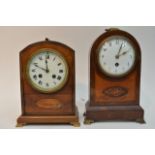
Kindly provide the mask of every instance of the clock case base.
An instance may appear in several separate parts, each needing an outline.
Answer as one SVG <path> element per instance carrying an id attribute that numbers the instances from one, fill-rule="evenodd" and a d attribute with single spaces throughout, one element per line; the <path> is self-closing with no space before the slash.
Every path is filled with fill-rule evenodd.
<path id="1" fill-rule="evenodd" d="M 140 123 L 145 123 L 144 118 L 144 112 L 142 108 L 138 105 L 120 106 L 91 106 L 89 102 L 89 100 L 86 104 L 86 113 L 84 113 L 85 118 L 84 123 L 85 124 L 90 124 L 94 122 L 101 121 L 132 121 Z"/>
<path id="2" fill-rule="evenodd" d="M 80 125 L 78 117 L 78 110 L 76 107 L 76 111 L 75 115 L 65 115 L 55 116 L 51 115 L 53 116 L 46 115 L 48 116 L 43 115 L 45 116 L 39 115 L 22 115 L 17 119 L 17 123 L 16 127 L 20 127 L 24 126 L 28 124 L 60 124 L 58 123 L 65 124 L 70 124 L 74 126 L 75 127 L 80 127 Z"/>

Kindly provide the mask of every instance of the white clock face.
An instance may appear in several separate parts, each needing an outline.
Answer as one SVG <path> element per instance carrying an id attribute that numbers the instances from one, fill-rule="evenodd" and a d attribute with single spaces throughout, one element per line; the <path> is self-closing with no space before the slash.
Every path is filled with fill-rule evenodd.
<path id="1" fill-rule="evenodd" d="M 49 49 L 43 49 L 39 51 L 34 55 L 33 55 L 29 62 L 27 66 L 27 75 L 30 82 L 33 87 L 38 90 L 45 93 L 54 92 L 62 88 L 64 85 L 67 79 L 68 73 L 68 67 L 66 62 L 62 56 L 57 52 L 53 50 Z"/>
<path id="2" fill-rule="evenodd" d="M 132 68 L 134 66 L 136 54 L 135 56 L 135 50 L 133 46 L 130 41 L 127 38 L 120 36 L 115 35 L 117 36 L 112 36 L 107 38 L 101 45 L 99 49 L 99 53 L 98 58 L 100 67 L 104 73 L 110 76 L 118 77 L 121 76 L 126 75 Z"/>

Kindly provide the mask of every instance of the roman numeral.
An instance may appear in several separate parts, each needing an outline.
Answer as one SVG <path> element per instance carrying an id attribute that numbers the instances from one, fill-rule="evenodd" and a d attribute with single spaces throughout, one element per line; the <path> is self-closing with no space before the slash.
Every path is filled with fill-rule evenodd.
<path id="1" fill-rule="evenodd" d="M 40 57 L 39 55 L 39 60 L 43 60 L 41 55 Z"/>
<path id="2" fill-rule="evenodd" d="M 130 65 L 129 61 L 128 63 L 128 67 Z"/>
<path id="3" fill-rule="evenodd" d="M 103 48 L 104 53 L 106 51 L 108 50 L 105 48 Z"/>
<path id="4" fill-rule="evenodd" d="M 33 77 L 36 81 L 37 79 L 37 75 L 33 75 Z"/>
<path id="5" fill-rule="evenodd" d="M 55 61 L 56 57 L 55 58 L 54 56 L 53 61 Z"/>
<path id="6" fill-rule="evenodd" d="M 37 68 L 38 64 L 39 63 L 33 63 L 35 67 L 36 66 Z"/>
<path id="7" fill-rule="evenodd" d="M 112 43 L 110 41 L 109 44 L 110 48 L 112 45 Z"/>
<path id="8" fill-rule="evenodd" d="M 49 59 L 50 57 L 48 53 L 46 55 L 46 59 Z"/>
<path id="9" fill-rule="evenodd" d="M 32 72 L 35 72 L 35 69 L 32 69 Z"/>
<path id="10" fill-rule="evenodd" d="M 62 64 L 60 63 L 56 64 L 59 66 Z"/>
<path id="11" fill-rule="evenodd" d="M 61 80 L 61 76 L 58 76 L 57 79 L 60 80 Z"/>
<path id="12" fill-rule="evenodd" d="M 42 85 L 42 81 L 39 81 L 38 84 Z"/>
<path id="13" fill-rule="evenodd" d="M 122 47 L 125 47 L 126 43 L 124 40 L 122 43 Z"/>
<path id="14" fill-rule="evenodd" d="M 59 73 L 63 73 L 63 70 L 61 69 L 60 68 Z"/>

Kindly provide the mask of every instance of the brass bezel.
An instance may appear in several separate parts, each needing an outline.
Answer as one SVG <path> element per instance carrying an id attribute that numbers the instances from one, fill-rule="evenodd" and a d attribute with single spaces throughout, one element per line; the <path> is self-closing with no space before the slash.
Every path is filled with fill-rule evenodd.
<path id="1" fill-rule="evenodd" d="M 132 71 L 135 66 L 137 57 L 136 50 L 133 43 L 132 42 L 128 37 L 118 34 L 119 35 L 116 34 L 114 35 L 113 35 L 106 37 L 107 38 L 103 40 L 99 45 L 97 49 L 97 62 L 100 69 L 102 73 L 103 73 L 109 77 L 115 78 L 119 78 L 123 77 L 127 75 Z M 126 72 L 122 74 L 118 74 L 118 75 L 111 74 L 105 71 L 102 67 L 99 61 L 99 55 L 101 47 L 104 43 L 104 41 L 105 43 L 107 39 L 111 37 L 116 37 L 114 36 L 119 37 L 121 37 L 126 39 L 132 46 L 134 50 L 134 55 L 135 57 L 134 62 L 131 68 Z"/>
<path id="2" fill-rule="evenodd" d="M 55 49 L 47 48 L 43 48 L 41 49 L 40 49 L 34 52 L 30 57 L 27 63 L 26 68 L 26 76 L 29 83 L 32 87 L 33 88 L 38 91 L 44 93 L 54 93 L 60 90 L 66 83 L 68 79 L 69 72 L 69 68 L 67 62 L 60 52 L 56 51 Z M 64 63 L 65 64 L 66 74 L 63 81 L 56 87 L 54 89 L 46 90 L 39 87 L 32 81 L 29 75 L 29 67 L 32 60 L 37 54 L 44 53 L 46 51 L 53 53 L 54 53 L 59 56 Z"/>

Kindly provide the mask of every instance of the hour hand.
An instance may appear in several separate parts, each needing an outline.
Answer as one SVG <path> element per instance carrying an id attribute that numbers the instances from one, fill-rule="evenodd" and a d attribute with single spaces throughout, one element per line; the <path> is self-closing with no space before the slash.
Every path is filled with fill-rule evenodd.
<path id="1" fill-rule="evenodd" d="M 128 50 L 126 51 L 125 51 L 118 55 L 116 55 L 116 59 L 119 59 L 119 57 L 124 55 L 128 53 L 130 51 Z"/>
<path id="2" fill-rule="evenodd" d="M 129 51 L 125 51 L 123 52 L 118 56 L 124 55 Z"/>

